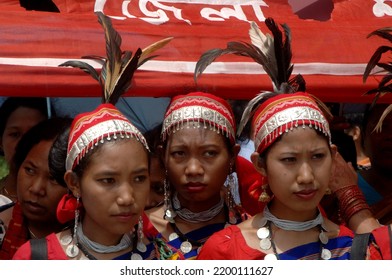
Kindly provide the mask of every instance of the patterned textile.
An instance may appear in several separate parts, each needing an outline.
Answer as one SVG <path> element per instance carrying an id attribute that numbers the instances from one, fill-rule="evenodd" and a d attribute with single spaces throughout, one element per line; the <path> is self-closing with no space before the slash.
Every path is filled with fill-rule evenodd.
<path id="1" fill-rule="evenodd" d="M 144 230 L 144 234 L 150 242 L 147 246 L 147 251 L 142 254 L 143 259 L 153 260 L 157 260 L 161 259 L 165 260 L 175 260 L 196 259 L 199 252 L 203 245 L 210 236 L 214 233 L 223 229 L 226 225 L 226 223 L 220 223 L 208 225 L 188 233 L 186 235 L 189 240 L 193 240 L 199 243 L 201 246 L 194 246 L 190 252 L 184 254 L 180 249 L 181 245 L 183 241 L 178 237 L 170 241 L 166 240 L 158 231 L 152 224 L 146 215 L 143 216 Z"/>
<path id="2" fill-rule="evenodd" d="M 212 94 L 200 92 L 194 92 L 186 95 L 179 95 L 174 97 L 170 103 L 164 117 L 162 129 L 162 137 L 164 141 L 169 133 L 175 133 L 175 131 L 189 126 L 189 122 L 193 122 L 193 127 L 202 127 L 212 129 L 225 136 L 229 139 L 233 145 L 235 142 L 235 133 L 236 129 L 235 124 L 234 115 L 228 102 L 225 100 Z"/>
<path id="3" fill-rule="evenodd" d="M 147 143 L 144 137 L 138 129 L 112 104 L 100 104 L 94 111 L 80 114 L 76 116 L 71 126 L 68 144 L 66 164 L 66 169 L 69 170 L 73 169 L 88 152 L 88 151 L 106 140 L 117 139 L 117 137 L 125 138 L 133 137 L 144 145 L 147 150 L 149 150 Z"/>
<path id="4" fill-rule="evenodd" d="M 215 259 L 218 260 L 263 260 L 265 256 L 264 253 L 248 246 L 238 226 L 234 225 L 226 228 L 210 237 L 199 254 L 198 259 L 209 260 Z M 344 226 L 340 226 L 339 235 L 335 238 L 330 239 L 325 247 L 331 251 L 332 255 L 331 260 L 349 260 L 350 256 L 352 241 L 354 236 L 353 232 Z M 278 255 L 280 260 L 318 260 L 320 256 L 320 242 L 312 242 L 291 249 Z M 382 259 L 378 246 L 371 240 L 368 247 L 368 259 Z"/>
<path id="5" fill-rule="evenodd" d="M 67 260 L 69 259 L 65 253 L 55 233 L 52 233 L 46 236 L 47 246 L 47 255 L 48 253 L 47 260 Z M 21 246 L 14 255 L 13 260 L 31 260 L 31 249 L 30 242 L 27 242 Z M 131 258 L 132 252 L 128 252 L 113 259 L 114 260 L 128 260 Z"/>
<path id="6" fill-rule="evenodd" d="M 301 93 L 289 94 L 280 94 L 269 99 L 260 105 L 255 112 L 252 122 L 252 126 L 254 129 L 255 148 L 257 152 L 261 153 L 271 145 L 283 133 L 287 132 L 298 126 L 306 127 L 304 126 L 312 127 L 317 130 L 321 131 L 331 139 L 331 136 L 328 122 L 314 99 L 307 93 L 299 92 Z"/>
<path id="7" fill-rule="evenodd" d="M 30 239 L 27 227 L 25 223 L 23 214 L 19 203 L 17 202 L 14 207 L 12 214 L 12 218 L 9 223 L 0 252 L 0 260 L 11 260 L 14 254 L 20 246 Z"/>

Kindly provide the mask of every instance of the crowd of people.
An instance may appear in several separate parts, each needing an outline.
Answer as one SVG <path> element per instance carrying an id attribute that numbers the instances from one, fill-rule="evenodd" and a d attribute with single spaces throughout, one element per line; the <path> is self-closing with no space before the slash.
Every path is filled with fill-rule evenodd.
<path id="1" fill-rule="evenodd" d="M 366 114 L 363 145 L 372 163 L 372 168 L 356 170 L 339 154 L 339 147 L 333 143 L 328 117 L 309 93 L 275 94 L 263 99 L 253 108 L 249 118 L 255 148 L 249 160 L 239 155 L 240 147 L 237 131 L 238 122 L 228 101 L 209 93 L 194 92 L 172 98 L 161 124 L 144 135 L 114 106 L 109 104 L 100 105 L 96 110 L 78 115 L 74 118 L 41 115 L 26 105 L 25 98 L 10 98 L 1 106 L 0 114 L 7 110 L 9 118 L 2 118 L 1 144 L 9 166 L 9 173 L 2 181 L 1 209 L 2 233 L 0 259 L 35 259 L 35 241 L 43 239 L 47 254 L 43 259 L 341 259 L 352 259 L 354 239 L 367 232 L 371 233 L 362 252 L 365 259 L 390 259 L 389 239 L 388 174 L 389 158 L 379 154 L 375 147 L 383 147 L 384 153 L 388 153 L 388 117 L 384 121 L 384 130 L 380 133 L 372 131 L 380 115 L 378 106 Z M 368 184 L 379 197 L 380 208 L 367 204 L 369 193 L 358 188 L 358 174 L 362 174 Z M 334 195 L 339 208 L 338 219 L 329 218 L 329 206 L 321 201 Z M 20 123 L 13 121 L 19 110 L 26 110 Z M 20 137 L 13 141 L 14 146 L 7 149 L 7 137 Z M 19 125 L 28 125 L 38 115 L 38 121 L 23 130 Z M 232 196 L 236 192 L 240 194 L 239 201 Z M 298 113 L 299 108 L 307 113 Z M 7 182 L 14 182 L 12 188 Z"/>
<path id="2" fill-rule="evenodd" d="M 386 105 L 379 105 L 369 108 L 364 116 L 360 145 L 371 163 L 358 169 L 354 134 L 349 130 L 342 136 L 334 125 L 334 116 L 326 105 L 300 85 L 302 77 L 296 76 L 296 86 L 290 83 L 288 74 L 286 79 L 274 84 L 274 91 L 262 92 L 236 109 L 236 102 L 206 92 L 194 91 L 172 97 L 161 123 L 144 134 L 116 107 L 116 102 L 131 84 L 104 94 L 101 105 L 91 111 L 81 113 L 73 117 L 58 117 L 45 99 L 37 98 L 9 97 L 0 108 L 0 145 L 10 172 L 0 182 L 0 259 L 29 260 L 110 260 L 114 259 L 149 260 L 221 259 L 244 260 L 350 260 L 354 259 L 377 260 L 391 259 L 392 236 L 391 231 L 392 214 L 391 195 L 389 191 L 392 114 L 383 119 L 382 129 L 375 131 Z M 118 77 L 131 82 L 134 70 L 120 72 Z M 143 54 L 140 48 L 132 59 L 135 65 Z M 100 15 L 107 28 L 111 28 L 109 19 Z"/>

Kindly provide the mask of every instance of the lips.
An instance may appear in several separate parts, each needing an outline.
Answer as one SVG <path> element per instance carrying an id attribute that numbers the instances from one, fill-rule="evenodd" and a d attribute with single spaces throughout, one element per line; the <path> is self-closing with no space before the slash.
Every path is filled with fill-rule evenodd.
<path id="1" fill-rule="evenodd" d="M 188 183 L 185 185 L 185 189 L 189 192 L 199 192 L 203 191 L 206 187 L 207 186 L 206 184 L 198 183 Z"/>
<path id="2" fill-rule="evenodd" d="M 42 206 L 38 203 L 29 201 L 26 201 L 22 204 L 24 204 L 25 211 L 26 210 L 32 214 L 38 215 L 46 213 L 46 208 Z"/>
<path id="3" fill-rule="evenodd" d="M 317 190 L 313 189 L 310 189 L 306 190 L 302 190 L 298 192 L 293 193 L 298 197 L 302 199 L 309 200 L 315 197 L 317 193 Z"/>
<path id="4" fill-rule="evenodd" d="M 123 212 L 125 213 L 115 214 L 117 215 L 112 215 L 113 217 L 122 222 L 128 222 L 132 220 L 134 216 L 134 214 L 130 212 Z"/>

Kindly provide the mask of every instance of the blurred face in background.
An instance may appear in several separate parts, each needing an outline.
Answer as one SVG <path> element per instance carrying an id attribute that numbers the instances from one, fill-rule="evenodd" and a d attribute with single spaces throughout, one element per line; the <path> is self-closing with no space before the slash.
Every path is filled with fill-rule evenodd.
<path id="1" fill-rule="evenodd" d="M 47 118 L 41 112 L 35 109 L 24 107 L 19 107 L 11 114 L 6 122 L 4 131 L 1 137 L 1 147 L 4 153 L 4 156 L 7 163 L 11 163 L 10 162 L 15 152 L 15 148 L 17 144 L 23 135 L 32 127 Z"/>

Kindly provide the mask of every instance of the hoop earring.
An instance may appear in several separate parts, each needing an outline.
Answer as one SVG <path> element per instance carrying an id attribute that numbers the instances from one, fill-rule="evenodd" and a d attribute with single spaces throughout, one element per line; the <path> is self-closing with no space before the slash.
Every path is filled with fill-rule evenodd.
<path id="1" fill-rule="evenodd" d="M 79 209 L 80 197 L 78 196 L 77 195 L 76 200 L 75 216 L 74 221 L 74 228 L 73 232 L 72 239 L 74 239 L 74 242 L 67 246 L 66 251 L 66 255 L 71 258 L 72 258 L 76 257 L 79 253 L 79 249 L 77 245 L 78 243 L 77 233 L 79 220 L 79 216 L 80 212 Z"/>
<path id="2" fill-rule="evenodd" d="M 164 215 L 164 219 L 170 222 L 170 223 L 174 223 L 175 222 L 174 219 L 175 218 L 177 214 L 176 213 L 173 209 L 172 205 L 171 200 L 170 183 L 168 181 L 167 177 L 168 177 L 167 173 L 167 169 L 165 173 L 164 188 L 164 204 L 165 208 Z"/>

